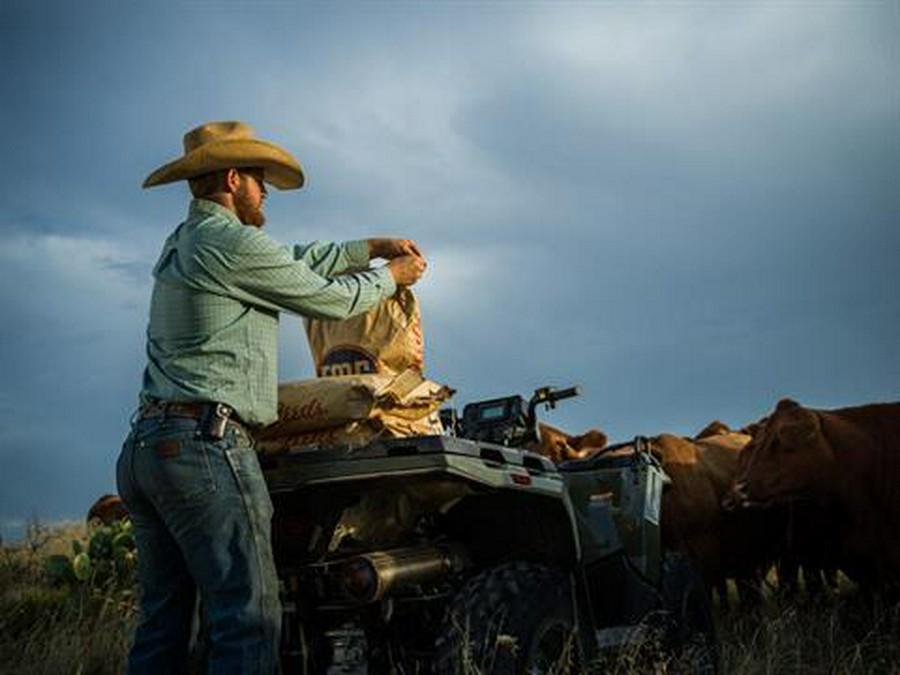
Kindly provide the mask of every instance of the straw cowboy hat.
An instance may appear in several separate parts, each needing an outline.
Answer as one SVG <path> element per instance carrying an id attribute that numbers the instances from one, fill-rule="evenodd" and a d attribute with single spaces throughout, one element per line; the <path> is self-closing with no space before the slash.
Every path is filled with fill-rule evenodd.
<path id="1" fill-rule="evenodd" d="M 264 180 L 280 189 L 296 189 L 304 185 L 304 175 L 299 164 L 288 152 L 269 142 L 256 138 L 250 125 L 239 121 L 218 121 L 202 125 L 186 133 L 183 140 L 185 154 L 181 157 L 168 163 L 151 173 L 143 184 L 144 188 L 187 179 L 217 170 L 229 168 L 260 167 L 264 169 Z"/>

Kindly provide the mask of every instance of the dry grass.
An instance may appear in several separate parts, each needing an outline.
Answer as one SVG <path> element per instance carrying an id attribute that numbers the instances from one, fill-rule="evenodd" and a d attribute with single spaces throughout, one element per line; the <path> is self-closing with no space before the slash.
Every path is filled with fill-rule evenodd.
<path id="1" fill-rule="evenodd" d="M 6 675 L 117 675 L 125 671 L 125 656 L 136 621 L 134 591 L 130 589 L 100 591 L 90 586 L 52 585 L 44 572 L 44 562 L 50 555 L 71 553 L 71 541 L 86 543 L 88 530 L 82 524 L 51 530 L 30 526 L 26 541 L 14 547 L 0 547 L 0 671 Z"/>
<path id="2" fill-rule="evenodd" d="M 900 604 L 888 605 L 865 598 L 857 592 L 845 591 L 818 601 L 783 602 L 771 601 L 754 611 L 733 612 L 719 616 L 719 626 L 723 672 L 744 675 L 816 674 L 851 675 L 900 674 Z"/>
<path id="3" fill-rule="evenodd" d="M 89 587 L 51 586 L 43 572 L 43 562 L 49 554 L 70 552 L 73 538 L 84 542 L 88 536 L 83 525 L 52 531 L 38 531 L 22 545 L 0 547 L 0 671 L 6 675 L 116 675 L 123 673 L 128 646 L 137 621 L 134 590 L 100 591 Z M 717 610 L 722 672 L 728 675 L 900 675 L 900 605 L 889 606 L 865 600 L 845 583 L 840 591 L 821 601 L 780 602 L 770 598 L 757 610 Z M 690 664 L 660 663 L 650 646 L 603 657 L 580 671 L 613 675 L 664 674 L 691 672 Z M 569 663 L 560 663 L 556 673 L 576 673 Z"/>

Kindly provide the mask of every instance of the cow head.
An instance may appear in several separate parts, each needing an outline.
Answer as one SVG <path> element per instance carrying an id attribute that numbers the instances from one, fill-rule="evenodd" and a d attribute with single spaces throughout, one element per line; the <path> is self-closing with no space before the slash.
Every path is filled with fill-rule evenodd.
<path id="1" fill-rule="evenodd" d="M 536 444 L 532 443 L 528 449 L 544 455 L 556 462 L 585 458 L 605 447 L 607 440 L 606 435 L 598 429 L 592 429 L 585 433 L 578 436 L 573 436 L 561 430 L 541 422 L 538 422 L 539 440 Z"/>
<path id="2" fill-rule="evenodd" d="M 761 506 L 818 496 L 824 492 L 828 476 L 833 469 L 832 453 L 822 433 L 820 418 L 815 411 L 808 409 L 789 399 L 778 402 L 776 409 L 756 431 L 753 439 L 740 454 L 732 499 L 744 506 Z"/>
<path id="3" fill-rule="evenodd" d="M 90 508 L 88 512 L 87 519 L 88 523 L 97 522 L 106 525 L 129 517 L 126 507 L 118 495 L 107 494 L 100 497 Z"/>

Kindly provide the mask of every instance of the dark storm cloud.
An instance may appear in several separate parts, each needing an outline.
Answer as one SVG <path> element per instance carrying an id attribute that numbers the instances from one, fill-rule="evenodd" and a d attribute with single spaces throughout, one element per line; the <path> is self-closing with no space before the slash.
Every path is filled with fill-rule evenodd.
<path id="1" fill-rule="evenodd" d="M 199 1 L 137 7 L 114 3 L 9 2 L 0 9 L 2 84 L 8 95 L 0 112 L 7 133 L 0 221 L 7 238 L 0 254 L 0 369 L 0 520 L 81 515 L 96 494 L 113 490 L 113 463 L 139 388 L 151 269 L 162 240 L 186 213 L 184 185 L 142 191 L 139 184 L 153 168 L 180 155 L 183 131 L 208 119 L 244 119 L 298 155 L 311 180 L 301 193 L 272 193 L 267 208 L 271 235 L 285 242 L 388 234 L 417 237 L 432 260 L 421 286 L 428 375 L 459 390 L 459 401 L 579 382 L 586 395 L 561 407 L 550 421 L 577 432 L 597 424 L 616 439 L 665 431 L 691 434 L 716 417 L 738 426 L 765 414 L 783 394 L 823 407 L 897 398 L 900 364 L 894 353 L 900 334 L 897 254 L 900 238 L 897 12 L 893 3 L 308 3 Z M 309 355 L 297 318 L 285 317 L 280 356 L 282 379 L 310 377 Z"/>

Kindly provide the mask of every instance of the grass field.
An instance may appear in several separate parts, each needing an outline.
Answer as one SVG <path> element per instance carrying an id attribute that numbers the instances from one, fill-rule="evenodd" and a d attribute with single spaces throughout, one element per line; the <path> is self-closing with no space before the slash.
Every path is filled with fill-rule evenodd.
<path id="1" fill-rule="evenodd" d="M 31 524 L 25 542 L 0 548 L 0 671 L 5 675 L 116 675 L 124 672 L 124 659 L 137 619 L 136 594 L 133 587 L 120 588 L 98 583 L 52 584 L 45 568 L 46 561 L 53 555 L 71 555 L 73 540 L 87 548 L 88 534 L 85 525 L 75 525 L 48 530 L 37 524 Z"/>
<path id="2" fill-rule="evenodd" d="M 45 562 L 51 555 L 72 552 L 72 540 L 87 545 L 88 533 L 84 526 L 74 526 L 48 531 L 35 526 L 24 543 L 0 548 L 0 673 L 7 675 L 118 675 L 123 672 L 129 642 L 137 620 L 136 594 L 133 584 L 113 585 L 98 583 L 52 584 L 45 570 Z M 801 598 L 791 603 L 770 598 L 756 610 L 716 610 L 723 673 L 730 675 L 830 674 L 835 675 L 900 675 L 900 605 L 891 607 L 864 601 L 846 580 L 834 594 L 815 602 Z M 625 654 L 584 671 L 620 674 L 673 672 L 664 665 L 649 669 L 638 655 Z"/>

